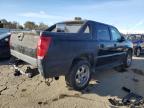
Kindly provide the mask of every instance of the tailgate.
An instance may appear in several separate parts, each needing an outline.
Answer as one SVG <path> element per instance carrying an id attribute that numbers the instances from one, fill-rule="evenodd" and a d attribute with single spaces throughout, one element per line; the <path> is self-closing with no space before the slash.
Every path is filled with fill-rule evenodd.
<path id="1" fill-rule="evenodd" d="M 11 48 L 10 46 L 11 50 L 11 54 L 16 57 L 31 64 L 36 65 L 36 59 L 37 55 L 36 55 L 38 39 L 40 35 L 40 33 L 36 32 L 32 32 L 28 31 L 30 32 L 13 32 L 11 35 L 10 44 Z"/>

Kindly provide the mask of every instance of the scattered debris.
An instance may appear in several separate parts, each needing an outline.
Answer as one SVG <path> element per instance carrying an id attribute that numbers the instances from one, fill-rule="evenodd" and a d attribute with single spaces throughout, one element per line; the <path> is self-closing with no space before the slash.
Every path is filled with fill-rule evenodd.
<path id="1" fill-rule="evenodd" d="M 58 101 L 58 98 L 54 98 L 54 99 L 51 100 L 53 101 Z"/>
<path id="2" fill-rule="evenodd" d="M 11 62 L 8 64 L 12 64 L 11 65 L 14 70 L 14 76 L 16 76 L 25 75 L 29 77 L 27 78 L 33 78 L 31 77 L 35 76 L 39 74 L 37 68 L 33 69 L 29 66 L 27 66 L 25 71 L 24 71 L 20 68 L 24 67 L 24 62 L 20 60 L 17 60 L 13 59 L 9 61 Z"/>
<path id="3" fill-rule="evenodd" d="M 47 101 L 43 102 L 39 101 L 38 104 L 40 105 L 44 105 L 49 104 Z"/>
<path id="4" fill-rule="evenodd" d="M 39 106 L 40 105 L 44 102 L 38 102 Z"/>
<path id="5" fill-rule="evenodd" d="M 122 102 L 118 100 L 114 99 L 110 99 L 112 98 L 108 99 L 111 104 L 115 106 L 124 106 Z"/>
<path id="6" fill-rule="evenodd" d="M 129 94 L 127 95 L 121 100 L 120 101 L 115 99 L 109 99 L 109 101 L 112 105 L 117 106 L 131 106 L 131 108 L 136 107 L 134 106 L 139 106 L 144 105 L 144 98 L 143 97 L 132 92 L 131 91 L 131 90 L 125 87 L 123 87 L 121 88 Z"/>
<path id="7" fill-rule="evenodd" d="M 23 89 L 20 91 L 24 92 L 28 89 Z"/>
<path id="8" fill-rule="evenodd" d="M 45 84 L 47 84 L 47 86 L 51 86 L 49 85 L 53 82 L 53 78 L 52 77 L 50 82 L 50 78 L 46 78 L 48 79 L 45 79 Z"/>
<path id="9" fill-rule="evenodd" d="M 128 105 L 139 106 L 143 104 L 144 104 L 144 100 L 143 97 L 138 95 L 134 93 L 130 93 L 122 99 L 122 103 L 123 101 L 124 105 Z"/>
<path id="10" fill-rule="evenodd" d="M 131 90 L 125 87 L 122 87 L 122 91 L 123 90 L 126 92 L 130 93 L 131 91 Z"/>
<path id="11" fill-rule="evenodd" d="M 21 71 L 15 70 L 14 75 L 14 76 L 18 76 L 23 75 L 19 72 Z"/>

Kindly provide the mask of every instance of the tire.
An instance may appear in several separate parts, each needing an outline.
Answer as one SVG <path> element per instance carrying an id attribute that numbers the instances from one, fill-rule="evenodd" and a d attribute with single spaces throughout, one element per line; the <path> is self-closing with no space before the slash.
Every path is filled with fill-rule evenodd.
<path id="1" fill-rule="evenodd" d="M 82 61 L 75 62 L 77 63 L 72 67 L 70 71 L 65 77 L 66 82 L 67 86 L 76 90 L 81 90 L 87 87 L 91 78 L 91 71 L 89 62 L 84 60 L 80 60 Z"/>
<path id="2" fill-rule="evenodd" d="M 138 47 L 135 51 L 136 58 L 137 57 L 139 57 L 141 53 L 141 49 L 139 48 Z"/>
<path id="3" fill-rule="evenodd" d="M 132 56 L 133 54 L 131 50 L 130 49 L 127 53 L 122 65 L 119 66 L 114 69 L 117 71 L 122 72 L 126 70 L 126 68 L 130 67 L 132 63 Z"/>
<path id="4" fill-rule="evenodd" d="M 132 62 L 132 58 L 133 54 L 131 50 L 130 49 L 127 53 L 126 58 L 124 61 L 124 67 L 128 68 L 129 67 L 131 66 Z"/>

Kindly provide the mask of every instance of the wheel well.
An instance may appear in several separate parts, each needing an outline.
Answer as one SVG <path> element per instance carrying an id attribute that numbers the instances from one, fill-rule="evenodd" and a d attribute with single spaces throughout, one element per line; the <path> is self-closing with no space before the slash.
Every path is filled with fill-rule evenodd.
<path id="1" fill-rule="evenodd" d="M 85 60 L 89 62 L 92 67 L 94 64 L 94 56 L 92 54 L 88 54 L 86 55 L 82 55 L 73 59 L 70 70 L 74 65 L 74 64 L 78 62 L 78 61 Z"/>

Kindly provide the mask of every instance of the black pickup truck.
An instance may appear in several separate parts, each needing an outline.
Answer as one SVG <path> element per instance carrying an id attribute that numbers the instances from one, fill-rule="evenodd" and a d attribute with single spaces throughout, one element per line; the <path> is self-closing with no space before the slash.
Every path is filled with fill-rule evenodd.
<path id="1" fill-rule="evenodd" d="M 13 32 L 10 41 L 11 54 L 15 57 L 38 68 L 39 72 L 44 78 L 57 77 L 63 75 L 65 76 L 66 84 L 71 87 L 77 90 L 84 89 L 88 84 L 91 78 L 92 73 L 96 70 L 102 68 L 112 68 L 117 67 L 126 68 L 130 66 L 132 61 L 133 44 L 122 37 L 118 30 L 113 26 L 97 22 L 88 20 L 84 21 L 70 21 L 58 23 L 52 26 L 46 30 L 40 33 L 32 31 L 30 32 Z"/>

